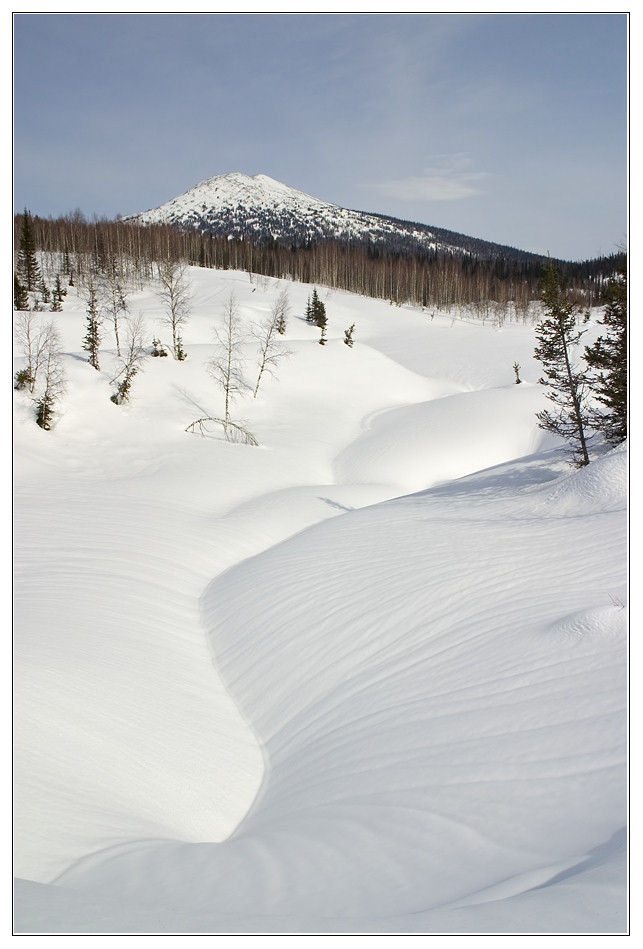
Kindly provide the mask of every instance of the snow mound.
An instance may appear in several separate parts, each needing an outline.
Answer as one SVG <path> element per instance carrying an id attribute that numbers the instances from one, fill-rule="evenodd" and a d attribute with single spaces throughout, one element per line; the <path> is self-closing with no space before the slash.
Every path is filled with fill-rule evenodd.
<path id="1" fill-rule="evenodd" d="M 599 498 L 596 513 L 572 519 L 566 513 L 543 520 L 533 516 L 551 486 L 543 485 L 530 498 L 480 499 L 464 515 L 456 501 L 426 492 L 331 519 L 229 570 L 211 584 L 202 600 L 202 614 L 218 668 L 260 740 L 268 763 L 263 785 L 251 812 L 224 844 L 134 843 L 80 863 L 61 882 L 116 897 L 127 895 L 199 911 L 335 917 L 414 914 L 521 893 L 578 863 L 624 826 L 625 785 L 624 678 L 621 637 L 567 635 L 570 602 L 579 614 L 604 607 L 599 591 L 621 585 L 622 512 L 605 513 Z M 571 475 L 582 494 L 583 474 Z"/>

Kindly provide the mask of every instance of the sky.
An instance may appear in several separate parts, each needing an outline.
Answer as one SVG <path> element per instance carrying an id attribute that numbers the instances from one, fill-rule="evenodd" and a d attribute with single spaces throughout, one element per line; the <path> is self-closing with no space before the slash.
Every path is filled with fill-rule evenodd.
<path id="1" fill-rule="evenodd" d="M 80 209 L 86 216 L 113 217 L 155 208 L 211 176 L 233 172 L 264 174 L 323 200 L 352 209 L 381 213 L 564 259 L 579 260 L 616 252 L 627 240 L 628 22 L 627 14 L 366 14 L 192 14 L 14 13 L 14 210 L 55 217 Z"/>

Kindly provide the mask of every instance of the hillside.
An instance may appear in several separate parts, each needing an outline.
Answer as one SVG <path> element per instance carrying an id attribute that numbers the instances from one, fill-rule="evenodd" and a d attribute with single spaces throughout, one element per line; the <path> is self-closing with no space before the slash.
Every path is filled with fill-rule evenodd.
<path id="1" fill-rule="evenodd" d="M 141 224 L 165 224 L 218 237 L 249 240 L 259 245 L 274 242 L 287 245 L 305 246 L 310 243 L 332 241 L 395 252 L 462 254 L 473 255 L 488 260 L 499 258 L 514 261 L 537 262 L 537 255 L 437 228 L 362 211 L 350 210 L 322 201 L 264 175 L 249 176 L 241 173 L 230 173 L 212 177 L 156 208 L 125 218 Z"/>
<path id="2" fill-rule="evenodd" d="M 113 338 L 106 323 L 99 372 L 86 363 L 84 289 L 69 288 L 58 322 L 67 387 L 50 433 L 35 425 L 32 398 L 15 392 L 15 924 L 17 933 L 622 933 L 627 929 L 626 605 L 627 459 L 625 446 L 597 457 L 581 472 L 569 469 L 561 443 L 537 427 L 535 414 L 545 403 L 531 321 L 486 321 L 320 289 L 328 317 L 328 342 L 303 318 L 311 286 L 238 272 L 190 268 L 192 308 L 183 335 L 187 361 L 148 358 L 124 406 L 109 401 L 117 366 Z M 196 418 L 224 415 L 223 396 L 207 370 L 232 290 L 243 322 L 246 389 L 233 406 L 233 418 L 255 435 L 258 447 L 229 443 L 215 424 L 203 438 L 185 431 Z M 252 398 L 258 346 L 247 330 L 265 318 L 284 289 L 292 305 L 283 344 L 290 350 Z M 148 334 L 170 344 L 155 283 L 129 297 L 129 312 L 145 318 Z M 583 343 L 599 332 L 594 310 Z M 354 323 L 354 347 L 344 345 L 344 331 Z M 515 385 L 513 363 L 520 363 L 523 384 Z"/>

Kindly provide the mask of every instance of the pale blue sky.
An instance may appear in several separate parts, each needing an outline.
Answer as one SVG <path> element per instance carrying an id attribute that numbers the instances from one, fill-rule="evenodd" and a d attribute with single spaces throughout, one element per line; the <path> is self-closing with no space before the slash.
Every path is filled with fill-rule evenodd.
<path id="1" fill-rule="evenodd" d="M 613 253 L 625 239 L 627 224 L 627 16 L 618 14 L 14 14 L 14 209 L 52 217 L 79 209 L 85 214 L 112 217 L 155 207 L 213 175 L 234 171 L 265 174 L 324 200 L 347 207 L 383 213 L 562 258 L 579 259 Z"/>

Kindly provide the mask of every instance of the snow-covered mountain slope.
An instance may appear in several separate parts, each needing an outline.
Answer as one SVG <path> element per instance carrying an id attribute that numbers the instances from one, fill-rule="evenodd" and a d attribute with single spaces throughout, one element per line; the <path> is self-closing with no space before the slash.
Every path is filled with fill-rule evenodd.
<path id="1" fill-rule="evenodd" d="M 272 241 L 300 244 L 327 240 L 380 245 L 395 250 L 411 250 L 478 253 L 481 257 L 536 258 L 530 254 L 437 228 L 365 212 L 345 209 L 318 199 L 261 174 L 252 176 L 239 173 L 230 173 L 212 177 L 196 185 L 181 195 L 154 209 L 125 218 L 145 224 L 168 224 L 218 236 L 248 239 L 261 243 Z"/>
<path id="2" fill-rule="evenodd" d="M 447 932 L 625 932 L 626 921 L 626 450 L 609 452 L 578 473 L 570 470 L 555 439 L 538 429 L 534 414 L 546 404 L 530 325 L 506 322 L 502 326 L 321 290 L 329 322 L 327 344 L 304 318 L 309 286 L 192 268 L 193 308 L 182 337 L 188 360 L 148 359 L 127 405 L 113 405 L 114 341 L 107 336 L 98 373 L 82 351 L 86 303 L 71 287 L 58 321 L 68 387 L 52 432 L 39 430 L 29 396 L 15 395 L 15 842 L 16 930 L 20 933 Z M 263 319 L 284 288 L 293 304 L 285 338 L 290 353 L 253 399 L 251 388 L 233 408 L 260 446 L 229 444 L 216 430 L 203 439 L 184 430 L 195 418 L 223 413 L 223 397 L 207 371 L 230 291 L 234 291 L 245 327 Z M 150 337 L 168 334 L 154 286 L 131 296 L 130 310 L 145 313 Z M 256 346 L 248 333 L 244 348 L 246 378 L 254 383 Z M 344 329 L 354 323 L 355 345 L 343 345 Z M 521 364 L 522 385 L 514 384 L 513 362 Z"/>

